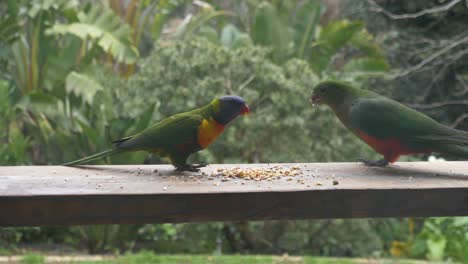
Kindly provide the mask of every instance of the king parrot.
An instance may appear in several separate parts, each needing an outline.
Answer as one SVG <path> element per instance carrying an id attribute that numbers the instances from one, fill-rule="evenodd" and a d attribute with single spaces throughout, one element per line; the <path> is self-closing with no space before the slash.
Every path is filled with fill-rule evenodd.
<path id="1" fill-rule="evenodd" d="M 419 112 L 390 99 L 373 92 L 356 88 L 346 83 L 337 81 L 323 81 L 316 86 L 310 99 L 312 103 L 323 103 L 329 105 L 341 122 L 356 135 L 370 146 L 377 152 L 383 155 L 383 159 L 375 161 L 361 160 L 366 166 L 386 166 L 390 163 L 393 163 L 402 155 L 437 152 L 463 157 L 468 157 L 468 133 L 448 127 Z"/>
<path id="2" fill-rule="evenodd" d="M 110 149 L 82 159 L 63 164 L 67 166 L 87 162 L 99 158 L 126 151 L 134 151 L 145 150 L 169 158 L 172 164 L 180 171 L 199 171 L 199 168 L 206 165 L 193 165 L 187 164 L 187 160 L 190 154 L 204 149 L 218 137 L 224 129 L 225 126 L 239 115 L 247 114 L 250 110 L 244 99 L 238 96 L 224 96 L 218 99 L 215 99 L 205 106 L 191 111 L 174 115 L 164 119 L 152 126 L 135 135 L 126 137 L 113 141 L 114 147 Z"/>

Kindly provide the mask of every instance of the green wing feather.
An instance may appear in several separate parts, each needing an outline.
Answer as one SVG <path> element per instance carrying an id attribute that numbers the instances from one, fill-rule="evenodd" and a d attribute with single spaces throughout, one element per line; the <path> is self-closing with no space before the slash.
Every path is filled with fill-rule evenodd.
<path id="1" fill-rule="evenodd" d="M 417 111 L 403 105 L 393 100 L 379 96 L 374 97 L 365 97 L 354 100 L 349 112 L 349 117 L 352 127 L 374 137 L 382 139 L 391 138 L 397 138 L 411 147 L 425 149 L 430 148 L 437 152 L 448 153 L 452 153 L 458 155 L 468 156 L 468 133 L 463 131 L 456 130 L 440 124 L 429 117 Z"/>
<path id="2" fill-rule="evenodd" d="M 383 139 L 392 137 L 402 139 L 410 137 L 415 137 L 434 132 L 440 125 L 436 121 L 425 115 L 403 105 L 395 101 L 381 97 L 375 98 L 360 98 L 354 101 L 349 112 L 351 122 L 353 127 L 362 131 L 371 136 Z"/>
<path id="3" fill-rule="evenodd" d="M 202 123 L 203 118 L 200 114 L 190 113 L 179 114 L 165 119 L 151 127 L 144 130 L 140 133 L 129 138 L 129 139 L 117 144 L 117 147 L 126 150 L 148 150 L 150 151 L 159 149 L 165 152 L 169 152 L 179 144 L 184 143 L 196 143 L 198 126 Z"/>

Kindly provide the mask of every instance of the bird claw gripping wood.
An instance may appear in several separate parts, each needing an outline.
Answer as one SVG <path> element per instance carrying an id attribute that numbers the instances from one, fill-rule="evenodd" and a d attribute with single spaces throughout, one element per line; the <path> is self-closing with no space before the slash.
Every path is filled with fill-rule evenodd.
<path id="1" fill-rule="evenodd" d="M 175 170 L 182 172 L 185 171 L 196 172 L 200 172 L 200 168 L 208 166 L 206 165 L 208 164 L 204 164 L 190 165 L 188 164 L 181 167 L 179 167 Z"/>
<path id="2" fill-rule="evenodd" d="M 361 162 L 366 166 L 371 167 L 385 167 L 389 165 L 389 162 L 385 159 L 375 160 L 377 161 L 371 160 L 359 159 L 356 161 Z"/>

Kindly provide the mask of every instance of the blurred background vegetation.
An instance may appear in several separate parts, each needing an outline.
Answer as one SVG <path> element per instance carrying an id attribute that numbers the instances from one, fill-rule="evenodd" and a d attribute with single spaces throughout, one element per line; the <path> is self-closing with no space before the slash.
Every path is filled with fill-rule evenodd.
<path id="1" fill-rule="evenodd" d="M 194 162 L 224 163 L 353 161 L 359 158 L 377 157 L 373 151 L 345 130 L 330 111 L 324 107 L 312 109 L 307 100 L 314 85 L 323 79 L 338 78 L 394 98 L 456 128 L 468 131 L 468 62 L 467 4 L 462 0 L 442 1 L 431 0 L 399 1 L 306 0 L 296 1 L 265 0 L 213 1 L 167 0 L 107 0 L 97 1 L 75 0 L 2 0 L 0 4 L 0 141 L 0 165 L 55 165 L 107 149 L 111 140 L 134 133 L 167 116 L 206 104 L 217 95 L 236 94 L 245 97 L 252 109 L 253 115 L 236 121 L 212 146 L 193 157 Z M 109 253 L 144 250 L 160 253 L 195 253 L 296 254 L 362 257 L 407 257 L 468 262 L 468 218 L 428 218 L 424 219 L 383 219 L 280 221 L 224 223 L 22 228 L 0 228 L 0 247 L 5 254 L 33 246 L 41 248 L 57 248 L 61 251 L 78 250 L 94 253 Z M 96 161 L 102 164 L 161 163 L 166 161 L 141 153 L 130 153 Z M 406 160 L 425 160 L 428 156 L 417 156 Z"/>

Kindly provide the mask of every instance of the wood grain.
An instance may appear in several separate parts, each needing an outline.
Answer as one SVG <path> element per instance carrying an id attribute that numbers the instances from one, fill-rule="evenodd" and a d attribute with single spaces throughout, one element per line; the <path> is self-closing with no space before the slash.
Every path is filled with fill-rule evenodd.
<path id="1" fill-rule="evenodd" d="M 29 226 L 91 224 L 155 223 L 282 219 L 341 218 L 366 217 L 452 216 L 468 216 L 468 162 L 402 162 L 387 168 L 369 168 L 356 163 L 263 164 L 235 165 L 212 165 L 203 169 L 204 175 L 200 173 L 176 173 L 171 166 L 162 165 L 96 166 L 69 167 L 57 166 L 34 166 L 0 167 L 0 226 Z M 284 167 L 299 166 L 304 174 L 294 177 L 284 176 L 270 180 L 259 181 L 238 179 L 223 181 L 221 177 L 209 176 L 219 168 L 264 168 L 274 165 Z"/>

